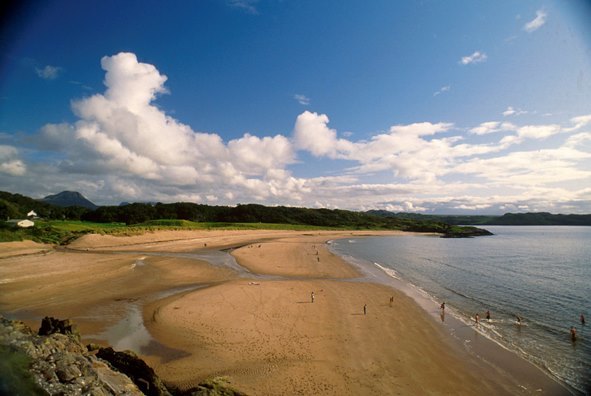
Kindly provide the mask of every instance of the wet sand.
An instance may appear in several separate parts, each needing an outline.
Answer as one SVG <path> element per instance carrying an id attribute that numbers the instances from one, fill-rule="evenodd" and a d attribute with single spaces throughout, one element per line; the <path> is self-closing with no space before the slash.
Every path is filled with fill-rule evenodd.
<path id="1" fill-rule="evenodd" d="M 138 331 L 150 346 L 141 350 L 141 355 L 167 383 L 186 389 L 211 376 L 226 376 L 235 387 L 247 393 L 260 395 L 283 394 L 459 394 L 524 394 L 505 378 L 493 375 L 482 362 L 457 348 L 436 322 L 408 296 L 389 287 L 364 281 L 356 269 L 328 251 L 326 240 L 381 233 L 375 232 L 208 231 L 175 231 L 124 237 L 90 235 L 80 238 L 64 250 L 22 256 L 14 246 L 5 249 L 0 243 L 0 312 L 7 316 L 20 318 L 37 327 L 40 316 L 72 317 L 89 340 L 103 342 L 106 334 L 131 331 L 123 324 L 130 317 L 139 322 L 137 307 L 142 308 L 144 330 Z M 182 255 L 198 251 L 209 251 L 228 248 L 244 270 L 239 272 Z M 167 295 L 172 288 L 177 294 Z"/>

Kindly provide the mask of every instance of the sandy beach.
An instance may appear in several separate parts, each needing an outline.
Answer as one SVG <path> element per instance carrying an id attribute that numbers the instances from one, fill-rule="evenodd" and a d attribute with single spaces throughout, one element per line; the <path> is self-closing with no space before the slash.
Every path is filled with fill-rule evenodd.
<path id="1" fill-rule="evenodd" d="M 151 338 L 152 348 L 141 349 L 140 354 L 168 384 L 188 388 L 207 378 L 224 375 L 234 387 L 252 395 L 319 395 L 416 394 L 493 395 L 522 393 L 504 380 L 491 374 L 487 367 L 454 346 L 435 321 L 408 296 L 389 287 L 367 282 L 357 270 L 327 249 L 325 241 L 356 235 L 394 235 L 398 232 L 192 231 L 162 231 L 136 236 L 119 237 L 87 234 L 64 249 L 22 243 L 0 244 L 0 314 L 20 319 L 35 327 L 43 315 L 72 318 L 88 341 L 107 343 L 99 336 L 126 318 L 130 302 L 141 308 L 143 323 Z M 218 252 L 227 248 L 240 266 L 241 272 L 193 257 L 195 253 Z"/>

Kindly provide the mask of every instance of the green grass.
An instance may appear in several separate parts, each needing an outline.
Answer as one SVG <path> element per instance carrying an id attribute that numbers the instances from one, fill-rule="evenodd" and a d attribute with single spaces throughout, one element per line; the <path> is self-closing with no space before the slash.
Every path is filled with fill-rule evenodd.
<path id="1" fill-rule="evenodd" d="M 56 220 L 51 220 L 49 221 L 36 221 L 36 226 L 42 227 L 46 227 L 48 226 L 59 230 L 73 232 L 107 232 L 127 227 L 124 223 L 99 223 L 80 221 L 76 221 L 68 220 L 64 221 Z"/>
<path id="2" fill-rule="evenodd" d="M 46 395 L 47 393 L 37 385 L 29 371 L 29 367 L 31 363 L 30 358 L 24 353 L 6 345 L 0 345 L 0 356 L 3 356 L 0 360 L 0 393 L 8 395 Z"/>
<path id="3" fill-rule="evenodd" d="M 162 230 L 283 230 L 306 231 L 331 230 L 343 230 L 352 228 L 332 227 L 325 227 L 305 225 L 258 223 L 233 223 L 211 222 L 195 222 L 184 220 L 171 220 L 163 219 L 150 221 L 144 223 L 128 226 L 123 223 L 98 223 L 79 221 L 61 221 L 57 220 L 45 221 L 36 221 L 34 227 L 24 229 L 6 225 L 0 225 L 0 242 L 31 240 L 38 242 L 59 245 L 66 245 L 82 235 L 91 233 L 127 236 Z"/>

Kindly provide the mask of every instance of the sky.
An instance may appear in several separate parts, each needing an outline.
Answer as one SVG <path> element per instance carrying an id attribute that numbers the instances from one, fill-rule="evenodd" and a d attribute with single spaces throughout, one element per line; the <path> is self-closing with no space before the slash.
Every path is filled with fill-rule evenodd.
<path id="1" fill-rule="evenodd" d="M 0 190 L 39 198 L 65 190 L 77 191 L 98 205 L 116 205 L 122 202 L 191 202 L 215 205 L 258 204 L 361 210 L 379 209 L 430 214 L 499 214 L 511 212 L 591 213 L 591 3 L 581 0 L 418 1 L 296 0 L 95 1 L 49 0 L 42 2 L 4 1 L 0 22 Z"/>

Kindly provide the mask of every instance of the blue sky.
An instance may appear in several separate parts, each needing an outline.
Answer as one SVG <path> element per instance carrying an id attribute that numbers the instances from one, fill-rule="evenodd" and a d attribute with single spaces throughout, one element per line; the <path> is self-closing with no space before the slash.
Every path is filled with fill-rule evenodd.
<path id="1" fill-rule="evenodd" d="M 405 1 L 205 0 L 168 2 L 144 1 L 68 1 L 22 2 L 3 13 L 0 36 L 0 189 L 38 197 L 66 190 L 77 190 L 97 204 L 117 204 L 122 201 L 195 202 L 213 204 L 255 203 L 362 210 L 375 209 L 429 213 L 493 213 L 539 211 L 559 213 L 590 213 L 591 205 L 591 9 L 586 1 Z"/>

